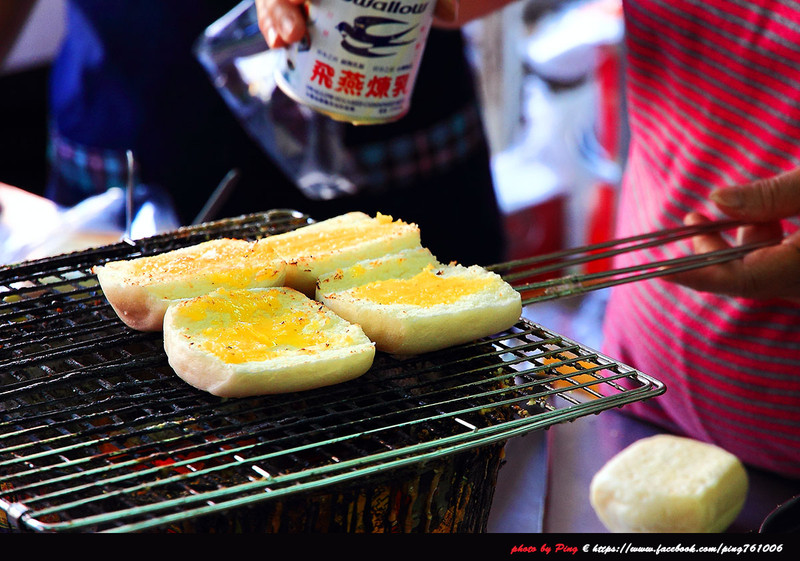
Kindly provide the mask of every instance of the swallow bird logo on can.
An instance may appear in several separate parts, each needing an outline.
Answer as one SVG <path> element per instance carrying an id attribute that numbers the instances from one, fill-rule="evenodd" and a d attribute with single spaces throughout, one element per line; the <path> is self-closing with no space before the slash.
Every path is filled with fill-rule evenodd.
<path id="1" fill-rule="evenodd" d="M 393 56 L 399 48 L 414 42 L 416 38 L 405 40 L 415 28 L 408 29 L 406 23 L 400 20 L 378 17 L 362 16 L 356 18 L 353 23 L 341 22 L 335 27 L 342 35 L 341 47 L 346 51 L 352 54 L 369 58 Z M 392 26 L 401 26 L 402 30 L 396 33 L 385 33 L 385 29 Z"/>
<path id="2" fill-rule="evenodd" d="M 414 84 L 432 21 L 435 1 L 426 2 L 359 0 L 311 0 L 306 3 L 308 34 L 305 40 L 285 50 L 285 59 L 277 71 L 276 81 L 285 93 L 297 101 L 338 120 L 359 124 L 376 124 L 397 120 L 408 112 Z"/>

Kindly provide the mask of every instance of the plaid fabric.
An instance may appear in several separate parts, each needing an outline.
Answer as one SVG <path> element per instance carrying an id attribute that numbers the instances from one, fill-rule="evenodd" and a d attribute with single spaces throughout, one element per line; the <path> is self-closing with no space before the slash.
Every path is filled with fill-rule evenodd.
<path id="1" fill-rule="evenodd" d="M 445 172 L 469 159 L 477 150 L 486 144 L 479 108 L 473 103 L 426 129 L 349 149 L 355 164 L 351 179 L 359 191 L 377 193 L 406 187 L 421 179 Z M 52 172 L 47 195 L 59 204 L 71 206 L 88 197 L 105 192 L 108 188 L 125 186 L 127 179 L 127 161 L 125 151 L 90 147 L 67 140 L 52 130 L 49 151 L 49 159 Z M 138 171 L 134 169 L 134 181 L 139 184 Z"/>
<path id="2" fill-rule="evenodd" d="M 66 206 L 71 206 L 87 198 L 104 192 L 112 187 L 124 187 L 127 181 L 128 169 L 126 151 L 90 147 L 64 139 L 53 129 L 51 131 L 48 157 L 51 168 L 51 177 L 49 182 L 47 196 L 56 203 Z M 136 169 L 134 169 L 134 184 L 138 183 Z"/>
<path id="3" fill-rule="evenodd" d="M 377 192 L 406 186 L 419 179 L 442 173 L 468 159 L 474 154 L 476 149 L 484 145 L 485 139 L 479 108 L 473 103 L 463 109 L 436 123 L 430 127 L 410 134 L 356 147 L 352 150 L 356 163 L 356 177 L 354 181 L 361 189 Z"/>

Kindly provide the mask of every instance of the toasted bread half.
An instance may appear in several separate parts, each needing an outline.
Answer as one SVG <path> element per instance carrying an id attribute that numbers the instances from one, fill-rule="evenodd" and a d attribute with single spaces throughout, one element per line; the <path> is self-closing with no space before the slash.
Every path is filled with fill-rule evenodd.
<path id="1" fill-rule="evenodd" d="M 175 300 L 202 295 L 221 287 L 234 288 L 267 287 L 283 285 L 287 265 L 271 250 L 254 242 L 236 239 L 218 239 L 156 255 L 112 262 L 94 267 L 93 271 L 97 277 L 104 294 L 121 320 L 134 329 L 145 331 L 156 331 L 162 329 L 163 317 L 169 303 Z"/>
<path id="2" fill-rule="evenodd" d="M 170 305 L 164 318 L 164 344 L 169 363 L 180 378 L 195 387 L 221 397 L 240 397 L 307 390 L 348 381 L 364 374 L 371 367 L 375 353 L 374 345 L 359 327 L 339 317 L 319 303 L 290 288 L 281 287 L 272 289 L 218 290 L 200 297 L 178 301 Z"/>
<path id="3" fill-rule="evenodd" d="M 360 325 L 379 350 L 394 354 L 417 354 L 436 350 L 471 341 L 509 328 L 517 322 L 522 312 L 520 295 L 498 275 L 481 267 L 439 263 L 427 248 L 416 248 L 402 251 L 376 259 L 366 260 L 321 276 L 318 282 L 316 298 L 342 317 Z"/>
<path id="4" fill-rule="evenodd" d="M 315 293 L 316 282 L 320 275 L 352 264 L 358 261 L 396 252 L 406 248 L 421 247 L 420 231 L 417 225 L 394 219 L 390 216 L 379 214 L 374 218 L 362 212 L 351 212 L 290 231 L 261 239 L 258 243 L 274 250 L 288 265 L 285 284 L 313 298 Z"/>

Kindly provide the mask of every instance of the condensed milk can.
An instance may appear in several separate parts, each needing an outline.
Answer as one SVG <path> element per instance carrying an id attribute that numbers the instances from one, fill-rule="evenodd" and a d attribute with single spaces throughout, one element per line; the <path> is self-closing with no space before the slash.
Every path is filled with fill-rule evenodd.
<path id="1" fill-rule="evenodd" d="M 305 39 L 284 49 L 284 57 L 276 71 L 276 83 L 290 98 L 336 120 L 359 124 L 379 124 L 397 120 L 409 111 L 414 84 L 433 19 L 436 0 L 309 0 L 304 5 L 307 17 L 307 35 Z"/>

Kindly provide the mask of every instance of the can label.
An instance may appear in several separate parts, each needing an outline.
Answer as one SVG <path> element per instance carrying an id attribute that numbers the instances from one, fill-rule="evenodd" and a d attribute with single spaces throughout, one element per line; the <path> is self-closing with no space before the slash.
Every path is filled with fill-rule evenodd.
<path id="1" fill-rule="evenodd" d="M 408 112 L 414 85 L 427 38 L 431 27 L 436 0 L 409 1 L 405 0 L 380 1 L 376 0 L 311 0 L 305 3 L 308 31 L 306 39 L 285 49 L 285 58 L 277 69 L 276 82 L 286 94 L 295 100 L 335 119 L 356 124 L 376 124 L 397 120 Z"/>

